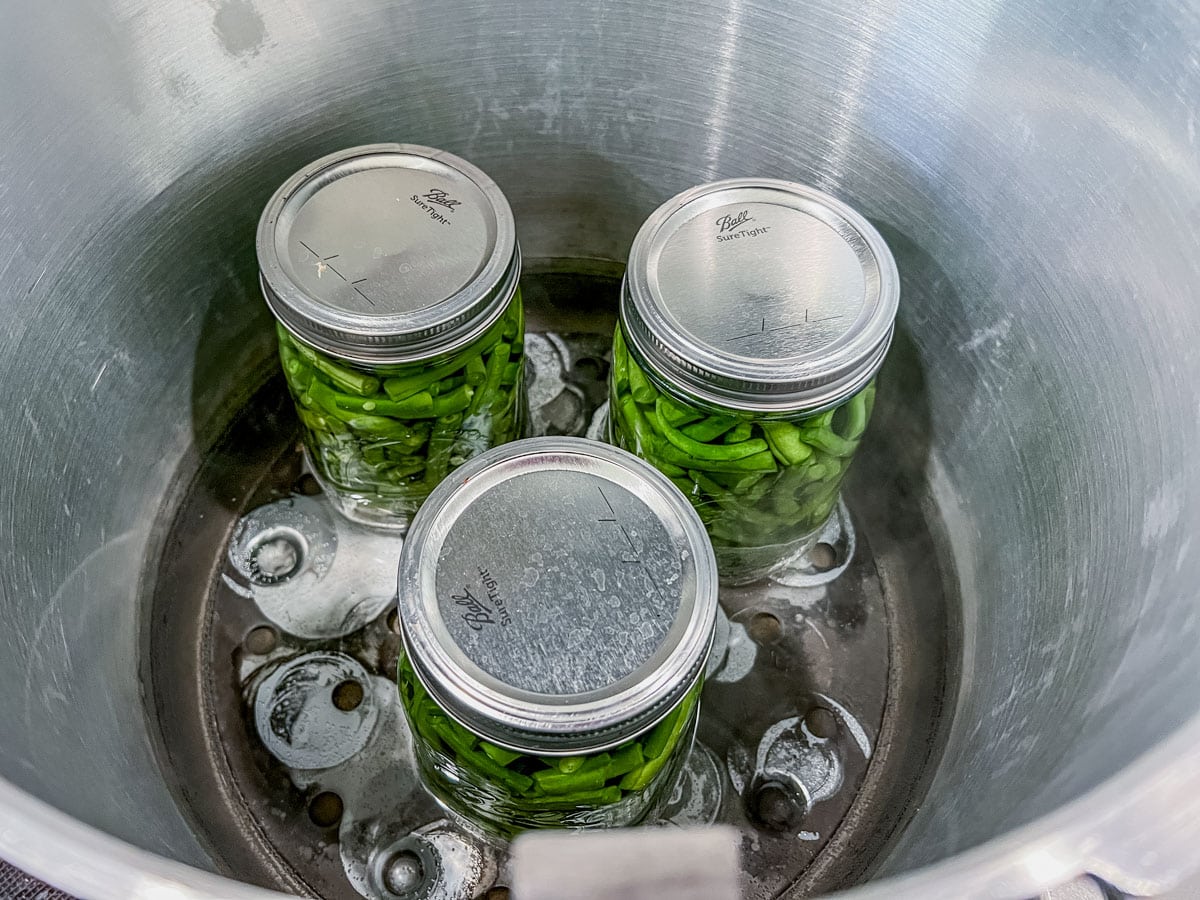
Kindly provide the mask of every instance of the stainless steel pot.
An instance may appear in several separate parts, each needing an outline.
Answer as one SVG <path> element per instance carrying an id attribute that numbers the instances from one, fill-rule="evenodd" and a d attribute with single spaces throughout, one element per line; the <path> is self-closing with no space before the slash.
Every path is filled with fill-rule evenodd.
<path id="1" fill-rule="evenodd" d="M 162 764 L 142 702 L 139 664 L 150 621 L 142 582 L 162 539 L 154 525 L 183 472 L 246 392 L 246 373 L 269 365 L 268 317 L 254 287 L 253 223 L 275 185 L 306 161 L 347 145 L 401 140 L 448 148 L 488 170 L 512 200 L 529 259 L 622 259 L 638 223 L 665 198 L 697 182 L 749 174 L 807 181 L 848 201 L 875 221 L 895 248 L 905 284 L 900 321 L 920 368 L 923 456 L 964 594 L 962 679 L 948 743 L 924 802 L 861 897 L 1026 896 L 1090 870 L 1137 894 L 1166 889 L 1193 867 L 1200 830 L 1200 453 L 1200 303 L 1200 158 L 1196 145 L 1200 11 L 1189 3 L 1063 4 L 1050 0 L 846 3 L 731 0 L 717 4 L 536 0 L 485 3 L 83 0 L 9 6 L 0 35 L 0 380 L 2 517 L 0 552 L 0 855 L 87 898 L 268 896 L 205 871 L 213 864 L 175 798 L 187 776 Z"/>

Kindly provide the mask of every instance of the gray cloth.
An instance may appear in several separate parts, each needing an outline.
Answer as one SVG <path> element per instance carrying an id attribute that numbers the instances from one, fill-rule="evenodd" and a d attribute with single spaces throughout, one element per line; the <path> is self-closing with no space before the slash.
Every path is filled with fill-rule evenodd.
<path id="1" fill-rule="evenodd" d="M 739 900 L 739 836 L 736 829 L 720 826 L 700 829 L 643 828 L 573 833 L 555 831 L 528 832 L 518 837 L 513 846 L 513 897 L 522 900 L 693 900 Z"/>

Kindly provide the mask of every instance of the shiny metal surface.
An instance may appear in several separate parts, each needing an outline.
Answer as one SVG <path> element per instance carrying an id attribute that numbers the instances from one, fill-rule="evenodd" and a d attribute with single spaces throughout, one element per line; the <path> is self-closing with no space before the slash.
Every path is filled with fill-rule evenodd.
<path id="1" fill-rule="evenodd" d="M 653 371 L 679 386 L 685 397 L 697 397 L 723 407 L 757 411 L 816 411 L 837 405 L 862 389 L 877 371 L 891 342 L 899 294 L 899 278 L 892 255 L 874 227 L 841 201 L 803 185 L 768 179 L 731 179 L 686 190 L 656 210 L 639 231 L 632 244 L 621 304 L 622 327 L 630 345 Z"/>
<path id="2" fill-rule="evenodd" d="M 604 750 L 640 734 L 673 709 L 700 677 L 712 642 L 717 603 L 717 565 L 698 516 L 682 495 L 654 468 L 620 449 L 572 437 L 537 437 L 491 449 L 465 464 L 432 493 L 415 519 L 400 560 L 398 596 L 404 646 L 417 674 L 438 704 L 477 734 L 521 752 L 573 753 Z"/>
<path id="3" fill-rule="evenodd" d="M 136 575 L 163 550 L 157 511 L 271 361 L 267 313 L 257 298 L 253 247 L 256 218 L 274 187 L 305 162 L 349 145 L 393 138 L 448 148 L 487 169 L 510 198 L 528 257 L 623 260 L 636 225 L 671 194 L 705 180 L 751 174 L 808 182 L 845 200 L 875 222 L 896 254 L 905 300 L 897 326 L 917 361 L 891 395 L 892 418 L 933 487 L 965 593 L 963 678 L 948 745 L 927 795 L 863 897 L 1026 896 L 1087 870 L 1138 894 L 1165 889 L 1192 868 L 1200 801 L 1200 610 L 1193 599 L 1200 576 L 1200 420 L 1193 397 L 1200 378 L 1200 230 L 1195 108 L 1200 91 L 1200 10 L 1184 2 L 1062 4 L 1048 0 L 880 3 L 850 11 L 840 3 L 513 2 L 302 4 L 273 0 L 100 0 L 12 7 L 0 38 L 0 285 L 0 375 L 4 376 L 0 529 L 1 703 L 0 854 L 74 892 L 96 897 L 264 895 L 196 868 L 214 865 L 171 795 L 177 775 L 161 767 L 140 698 L 139 656 L 151 626 Z"/>
<path id="4" fill-rule="evenodd" d="M 516 288 L 520 267 L 513 214 L 500 188 L 477 167 L 445 151 L 408 144 L 380 144 L 347 149 L 319 159 L 284 182 L 267 203 L 259 223 L 257 246 L 264 296 L 276 316 L 303 340 L 346 359 L 362 362 L 402 362 L 465 345 L 483 333 L 503 311 Z"/>

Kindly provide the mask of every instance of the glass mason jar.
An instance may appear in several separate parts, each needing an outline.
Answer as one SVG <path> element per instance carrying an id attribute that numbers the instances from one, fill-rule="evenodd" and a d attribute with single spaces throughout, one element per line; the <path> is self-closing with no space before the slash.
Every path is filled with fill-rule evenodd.
<path id="1" fill-rule="evenodd" d="M 811 188 L 777 180 L 735 179 L 694 188 L 670 200 L 647 220 L 634 241 L 623 287 L 610 379 L 609 437 L 613 443 L 649 461 L 666 474 L 694 505 L 712 541 L 723 581 L 749 583 L 790 564 L 809 550 L 837 505 L 841 484 L 871 416 L 875 393 L 874 380 L 891 340 L 900 287 L 894 261 L 878 231 L 845 204 Z"/>
<path id="2" fill-rule="evenodd" d="M 280 361 L 299 419 L 309 463 L 321 486 L 345 515 L 368 524 L 404 530 L 431 490 L 455 467 L 492 446 L 519 438 L 524 426 L 523 308 L 519 288 L 520 258 L 511 211 L 499 188 L 477 168 L 445 152 L 409 145 L 371 145 L 327 156 L 288 179 L 267 205 L 259 226 L 258 249 L 264 296 L 276 318 Z"/>
<path id="3" fill-rule="evenodd" d="M 445 807 L 476 826 L 505 838 L 525 829 L 611 827 L 632 824 L 654 814 L 667 799 L 692 744 L 698 717 L 702 675 L 713 637 L 717 600 L 716 567 L 704 530 L 692 507 L 651 466 L 616 448 L 576 438 L 534 438 L 487 451 L 436 490 L 417 516 L 402 552 L 398 591 L 403 650 L 398 675 L 400 698 L 412 731 L 415 756 L 424 784 Z"/>

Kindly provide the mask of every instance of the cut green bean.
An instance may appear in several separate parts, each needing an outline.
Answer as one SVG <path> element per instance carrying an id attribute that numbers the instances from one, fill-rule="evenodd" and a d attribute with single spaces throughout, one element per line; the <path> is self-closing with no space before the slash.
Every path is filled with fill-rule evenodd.
<path id="1" fill-rule="evenodd" d="M 400 400 L 426 390 L 429 386 L 466 368 L 470 364 L 470 360 L 454 360 L 436 367 L 426 369 L 407 376 L 386 378 L 383 382 L 383 388 L 391 400 Z"/>
<path id="2" fill-rule="evenodd" d="M 466 383 L 476 387 L 480 385 L 484 382 L 486 375 L 486 367 L 480 355 L 474 355 L 468 361 L 465 367 L 465 379 Z"/>
<path id="3" fill-rule="evenodd" d="M 713 472 L 741 473 L 752 472 L 775 472 L 778 466 L 772 454 L 766 449 L 753 455 L 732 459 L 717 460 L 700 458 L 689 455 L 675 446 L 664 442 L 657 446 L 658 457 L 655 462 L 664 461 L 686 469 L 696 469 Z"/>
<path id="4" fill-rule="evenodd" d="M 762 439 L 752 439 L 735 444 L 711 444 L 691 438 L 667 423 L 662 414 L 662 399 L 660 395 L 657 420 L 658 428 L 662 436 L 682 452 L 698 459 L 730 461 L 752 456 L 769 450 L 767 442 Z"/>
<path id="5" fill-rule="evenodd" d="M 652 386 L 646 376 L 638 366 L 628 366 L 628 372 L 631 393 L 635 401 L 641 404 L 653 404 L 658 396 L 658 392 Z"/>
<path id="6" fill-rule="evenodd" d="M 288 339 L 292 347 L 305 361 L 331 379 L 334 384 L 344 390 L 363 396 L 369 396 L 379 389 L 380 381 L 377 377 L 359 372 L 341 365 L 297 340 Z"/>
<path id="7" fill-rule="evenodd" d="M 711 442 L 722 436 L 738 422 L 734 416 L 711 415 L 702 420 L 684 426 L 679 429 L 681 433 L 691 439 L 702 442 Z"/>
<path id="8" fill-rule="evenodd" d="M 641 744 L 634 742 L 617 751 L 607 764 L 605 771 L 607 781 L 622 776 L 643 764 L 645 757 Z"/>
<path id="9" fill-rule="evenodd" d="M 586 761 L 586 758 L 582 756 L 559 757 L 553 764 L 560 772 L 567 774 L 573 773 L 581 768 Z"/>
<path id="10" fill-rule="evenodd" d="M 511 349 L 509 344 L 501 343 L 496 345 L 489 357 L 486 366 L 484 383 L 477 395 L 468 408 L 468 416 L 473 416 L 480 412 L 484 407 L 483 401 L 487 398 L 494 396 L 499 386 L 503 371 L 508 361 Z"/>
<path id="11" fill-rule="evenodd" d="M 831 455 L 839 457 L 847 457 L 853 454 L 857 446 L 856 442 L 844 439 L 836 434 L 829 428 L 802 428 L 799 432 L 803 441 L 813 447 Z"/>
<path id="12" fill-rule="evenodd" d="M 813 449 L 803 441 L 800 430 L 792 423 L 780 421 L 763 421 L 761 425 L 766 439 L 772 451 L 782 464 L 792 466 L 799 465 L 812 456 Z"/>
<path id="13" fill-rule="evenodd" d="M 749 439 L 752 435 L 753 425 L 749 422 L 741 421 L 726 433 L 723 438 L 723 442 L 728 444 L 733 443 L 737 443 Z"/>
<path id="14" fill-rule="evenodd" d="M 597 790 L 604 786 L 606 779 L 604 769 L 582 770 L 572 773 L 564 773 L 548 769 L 543 769 L 534 773 L 533 777 L 538 786 L 547 793 L 554 794 L 561 794 L 571 792 Z"/>

